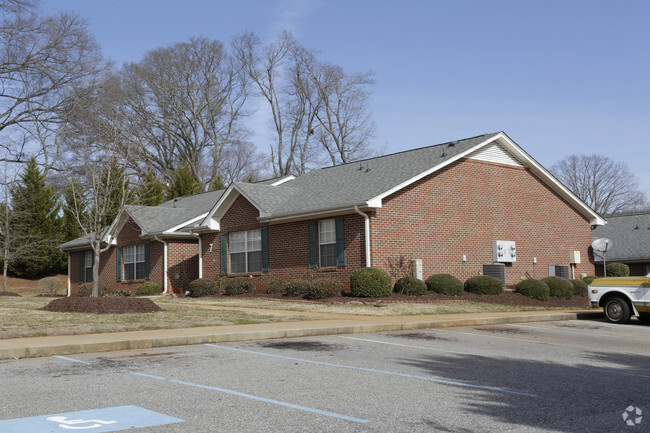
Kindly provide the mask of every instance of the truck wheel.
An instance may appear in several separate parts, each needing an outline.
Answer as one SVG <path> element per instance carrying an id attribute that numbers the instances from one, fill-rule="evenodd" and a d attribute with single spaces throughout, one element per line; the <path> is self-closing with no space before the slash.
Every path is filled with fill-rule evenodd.
<path id="1" fill-rule="evenodd" d="M 604 305 L 604 312 L 607 320 L 613 323 L 619 323 L 623 324 L 628 322 L 630 318 L 630 308 L 626 300 L 619 297 L 610 297 Z"/>

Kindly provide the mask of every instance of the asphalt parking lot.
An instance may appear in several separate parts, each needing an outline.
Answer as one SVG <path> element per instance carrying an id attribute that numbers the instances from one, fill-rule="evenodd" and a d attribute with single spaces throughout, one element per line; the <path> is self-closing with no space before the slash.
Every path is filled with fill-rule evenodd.
<path id="1" fill-rule="evenodd" d="M 177 347 L 147 350 L 5 361 L 0 361 L 3 403 L 0 407 L 0 432 L 61 432 L 75 430 L 98 432 L 130 430 L 141 432 L 580 432 L 650 431 L 650 327 L 633 322 L 628 325 L 614 325 L 603 321 L 585 320 L 347 335 Z"/>

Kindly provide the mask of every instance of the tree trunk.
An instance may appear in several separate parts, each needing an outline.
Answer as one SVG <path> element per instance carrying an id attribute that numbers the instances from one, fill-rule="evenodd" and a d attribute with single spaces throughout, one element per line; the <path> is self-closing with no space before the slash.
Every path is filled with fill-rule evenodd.
<path id="1" fill-rule="evenodd" d="M 93 285 L 91 297 L 99 297 L 99 269 L 100 255 L 100 251 L 99 247 L 95 248 L 93 244 L 94 261 L 93 266 Z"/>
<path id="2" fill-rule="evenodd" d="M 8 292 L 7 279 L 8 264 L 7 263 L 7 256 L 5 253 L 5 259 L 3 265 L 3 290 L 5 293 Z"/>

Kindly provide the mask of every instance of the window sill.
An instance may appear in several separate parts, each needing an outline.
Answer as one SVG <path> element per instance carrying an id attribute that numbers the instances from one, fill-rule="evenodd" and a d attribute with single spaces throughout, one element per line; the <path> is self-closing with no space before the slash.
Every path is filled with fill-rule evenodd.
<path id="1" fill-rule="evenodd" d="M 265 274 L 261 272 L 255 272 L 253 273 L 229 273 L 225 276 L 230 277 L 257 277 L 262 276 Z"/>
<path id="2" fill-rule="evenodd" d="M 124 280 L 120 281 L 120 284 L 124 284 L 139 283 L 144 283 L 149 281 L 151 280 L 142 279 L 139 279 L 135 280 Z"/>

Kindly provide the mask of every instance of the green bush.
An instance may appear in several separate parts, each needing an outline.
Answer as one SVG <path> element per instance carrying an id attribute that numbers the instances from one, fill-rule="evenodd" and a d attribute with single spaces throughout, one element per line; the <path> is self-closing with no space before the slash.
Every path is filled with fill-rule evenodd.
<path id="1" fill-rule="evenodd" d="M 285 290 L 285 286 L 286 282 L 282 280 L 278 279 L 272 279 L 267 282 L 266 292 L 270 294 L 284 294 Z"/>
<path id="2" fill-rule="evenodd" d="M 478 294 L 499 294 L 503 292 L 503 282 L 495 277 L 483 275 L 479 275 L 470 278 L 465 282 L 464 286 L 464 290 L 471 293 Z"/>
<path id="3" fill-rule="evenodd" d="M 89 297 L 92 295 L 92 291 L 93 283 L 88 281 L 87 283 L 83 283 L 79 286 L 78 293 L 78 297 Z M 104 297 L 108 290 L 104 285 L 100 284 L 98 289 L 98 293 L 99 297 Z"/>
<path id="4" fill-rule="evenodd" d="M 37 290 L 39 294 L 51 296 L 63 296 L 67 295 L 67 288 L 63 282 L 59 278 L 55 277 L 46 277 L 38 281 L 37 286 Z"/>
<path id="5" fill-rule="evenodd" d="M 361 297 L 382 297 L 389 296 L 392 291 L 391 277 L 386 271 L 376 268 L 368 267 L 366 268 L 359 268 L 352 273 L 350 279 L 351 292 L 352 296 Z"/>
<path id="6" fill-rule="evenodd" d="M 574 290 L 573 285 L 569 280 L 561 277 L 555 276 L 550 276 L 540 280 L 547 284 L 550 290 L 550 296 L 567 299 L 570 299 L 573 295 Z"/>
<path id="7" fill-rule="evenodd" d="M 453 296 L 458 296 L 463 294 L 463 282 L 449 274 L 436 274 L 429 277 L 425 282 L 428 289 L 437 293 Z"/>
<path id="8" fill-rule="evenodd" d="M 394 292 L 399 293 L 413 295 L 425 295 L 427 292 L 427 285 L 422 281 L 414 277 L 404 277 L 397 280 L 393 288 Z"/>
<path id="9" fill-rule="evenodd" d="M 598 278 L 599 277 L 593 276 L 586 276 L 581 280 L 584 282 L 588 285 L 592 283 L 593 281 L 594 280 Z"/>
<path id="10" fill-rule="evenodd" d="M 547 284 L 541 281 L 533 279 L 527 279 L 519 282 L 516 286 L 516 292 L 520 293 L 523 295 L 539 300 L 544 301 L 548 300 L 550 293 L 550 289 Z"/>
<path id="11" fill-rule="evenodd" d="M 137 295 L 153 295 L 162 293 L 162 289 L 160 285 L 160 284 L 153 282 L 145 282 L 138 286 L 137 291 Z"/>
<path id="12" fill-rule="evenodd" d="M 305 279 L 295 279 L 289 281 L 285 283 L 284 288 L 284 292 L 285 296 L 291 297 L 295 297 L 304 296 L 309 292 L 312 286 L 312 281 Z"/>
<path id="13" fill-rule="evenodd" d="M 250 278 L 243 277 L 239 277 L 230 280 L 226 283 L 225 290 L 225 295 L 229 296 L 233 296 L 245 294 L 250 294 L 254 292 L 256 287 L 253 280 Z"/>
<path id="14" fill-rule="evenodd" d="M 208 279 L 203 278 L 199 278 L 190 282 L 187 295 L 190 297 L 199 297 L 219 294 L 215 281 Z"/>
<path id="15" fill-rule="evenodd" d="M 572 283 L 573 287 L 573 292 L 574 296 L 580 296 L 584 297 L 588 296 L 588 284 L 582 281 L 582 280 L 573 279 L 569 281 Z"/>
<path id="16" fill-rule="evenodd" d="M 115 298 L 120 297 L 126 297 L 133 296 L 133 292 L 132 292 L 128 290 L 120 290 L 116 291 L 113 291 L 109 292 L 104 296 L 107 297 Z"/>
<path id="17" fill-rule="evenodd" d="M 630 273 L 629 266 L 625 264 L 621 263 L 614 262 L 606 265 L 607 276 L 614 277 L 627 277 Z"/>
<path id="18" fill-rule="evenodd" d="M 341 296 L 343 289 L 343 284 L 339 280 L 332 278 L 326 278 L 313 281 L 306 294 L 304 298 L 311 299 L 318 299 L 334 297 Z"/>

